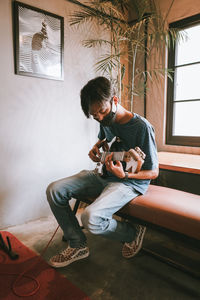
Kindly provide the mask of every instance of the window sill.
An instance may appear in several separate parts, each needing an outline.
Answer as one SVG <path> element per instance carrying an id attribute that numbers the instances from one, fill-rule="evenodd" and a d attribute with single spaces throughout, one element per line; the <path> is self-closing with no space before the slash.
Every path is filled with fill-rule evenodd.
<path id="1" fill-rule="evenodd" d="M 196 174 L 200 174 L 200 155 L 186 154 L 179 153 L 165 152 L 158 152 L 159 168 L 162 169 L 171 170 L 181 172 L 191 173 Z"/>

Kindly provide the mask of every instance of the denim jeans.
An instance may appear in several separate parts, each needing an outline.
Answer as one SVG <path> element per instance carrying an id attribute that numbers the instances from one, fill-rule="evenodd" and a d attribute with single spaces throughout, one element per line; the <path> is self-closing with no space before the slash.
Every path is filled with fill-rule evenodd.
<path id="1" fill-rule="evenodd" d="M 101 177 L 93 171 L 88 171 L 84 170 L 77 174 L 57 181 L 50 184 L 47 189 L 47 198 L 53 213 L 63 231 L 65 239 L 67 239 L 71 247 L 77 247 L 86 242 L 86 237 L 81 228 L 69 204 L 69 200 L 72 198 L 79 199 L 84 199 L 84 197 L 94 197 L 97 199 L 85 209 L 81 216 L 81 219 L 84 226 L 89 232 L 122 242 L 129 242 L 133 240 L 135 236 L 135 228 L 126 221 L 123 222 L 113 219 L 112 215 L 116 212 L 131 200 L 139 195 L 139 193 L 131 187 L 122 183 L 114 182 L 107 182 L 106 179 Z"/>

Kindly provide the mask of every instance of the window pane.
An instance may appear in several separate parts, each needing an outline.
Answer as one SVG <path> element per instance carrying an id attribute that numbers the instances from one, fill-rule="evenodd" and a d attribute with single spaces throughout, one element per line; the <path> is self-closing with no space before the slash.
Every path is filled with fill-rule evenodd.
<path id="1" fill-rule="evenodd" d="M 184 30 L 181 30 L 180 33 L 183 33 L 184 37 L 182 41 L 182 38 L 176 45 L 176 65 L 180 65 L 195 62 L 200 61 L 200 24 L 197 25 Z"/>
<path id="2" fill-rule="evenodd" d="M 181 100 L 196 99 L 200 99 L 200 64 L 196 64 L 196 65 L 187 66 L 183 67 L 180 67 L 175 70 L 174 95 L 174 100 Z"/>
<path id="3" fill-rule="evenodd" d="M 200 136 L 200 101 L 191 101 L 187 102 L 182 102 L 178 103 L 178 102 L 174 104 L 174 118 L 173 135 L 182 136 Z"/>

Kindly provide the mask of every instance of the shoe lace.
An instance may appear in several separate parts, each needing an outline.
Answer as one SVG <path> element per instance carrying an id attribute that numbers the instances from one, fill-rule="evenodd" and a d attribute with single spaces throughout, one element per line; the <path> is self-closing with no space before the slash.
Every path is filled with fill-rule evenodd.
<path id="1" fill-rule="evenodd" d="M 135 229 L 137 230 L 136 237 L 135 241 L 136 245 L 139 245 L 140 241 L 141 241 L 142 235 L 145 229 L 145 227 L 140 225 Z"/>
<path id="2" fill-rule="evenodd" d="M 73 248 L 68 247 L 66 248 L 59 253 L 58 255 L 60 256 L 64 256 L 65 257 L 70 255 L 74 250 Z"/>
<path id="3" fill-rule="evenodd" d="M 59 255 L 65 256 L 63 257 L 69 256 L 75 252 L 75 251 L 86 247 L 85 244 L 81 244 L 83 245 L 80 245 L 80 247 L 74 248 L 72 248 L 69 246 L 63 250 L 61 251 Z"/>

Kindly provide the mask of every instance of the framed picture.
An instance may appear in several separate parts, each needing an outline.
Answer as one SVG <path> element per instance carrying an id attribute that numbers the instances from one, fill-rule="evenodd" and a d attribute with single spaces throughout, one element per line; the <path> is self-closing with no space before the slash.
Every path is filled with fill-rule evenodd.
<path id="1" fill-rule="evenodd" d="M 59 80 L 64 80 L 63 67 L 64 37 L 64 18 L 46 11 L 15 1 L 13 5 L 14 28 L 13 32 L 14 36 L 15 60 L 15 73 L 21 75 L 38 77 Z"/>

